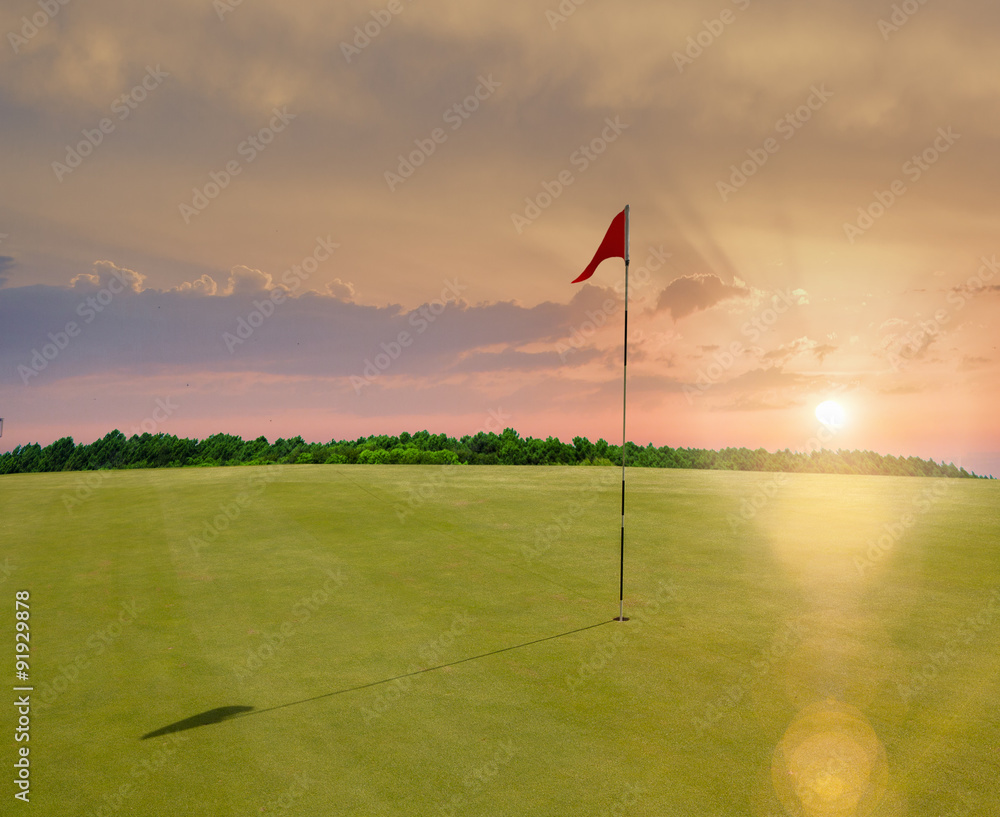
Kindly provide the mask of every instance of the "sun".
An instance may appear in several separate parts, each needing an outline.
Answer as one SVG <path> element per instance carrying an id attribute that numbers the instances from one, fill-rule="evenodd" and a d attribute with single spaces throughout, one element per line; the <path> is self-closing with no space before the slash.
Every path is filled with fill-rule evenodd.
<path id="1" fill-rule="evenodd" d="M 844 427 L 846 420 L 846 416 L 844 410 L 840 404 L 832 400 L 827 400 L 816 406 L 815 413 L 816 418 L 824 425 L 832 429 L 840 429 Z"/>

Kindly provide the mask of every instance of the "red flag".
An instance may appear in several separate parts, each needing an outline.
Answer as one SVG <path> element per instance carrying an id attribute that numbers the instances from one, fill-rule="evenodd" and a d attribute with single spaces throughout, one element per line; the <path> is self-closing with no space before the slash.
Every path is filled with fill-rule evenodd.
<path id="1" fill-rule="evenodd" d="M 618 257 L 626 259 L 628 250 L 627 243 L 627 215 L 628 207 L 626 206 L 613 220 L 605 236 L 592 260 L 580 276 L 575 279 L 572 283 L 582 282 L 590 278 L 594 273 L 598 265 L 606 259 Z"/>

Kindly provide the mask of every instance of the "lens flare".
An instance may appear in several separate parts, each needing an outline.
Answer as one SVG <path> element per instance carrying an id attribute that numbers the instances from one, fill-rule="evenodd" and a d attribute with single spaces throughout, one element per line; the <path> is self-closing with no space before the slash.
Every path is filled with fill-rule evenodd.
<path id="1" fill-rule="evenodd" d="M 776 795 L 787 813 L 796 817 L 864 817 L 873 814 L 885 797 L 888 789 L 889 771 L 885 750 L 874 731 L 860 711 L 848 705 L 831 700 L 805 708 L 787 729 L 772 758 L 772 781 Z"/>

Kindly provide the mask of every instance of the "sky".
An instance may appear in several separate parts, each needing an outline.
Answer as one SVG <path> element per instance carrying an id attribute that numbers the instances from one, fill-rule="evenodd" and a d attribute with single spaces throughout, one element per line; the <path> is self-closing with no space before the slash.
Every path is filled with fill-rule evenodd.
<path id="1" fill-rule="evenodd" d="M 996 318 L 1000 304 L 1000 108 L 995 53 L 1000 8 L 982 2 L 719 0 L 661 2 L 418 0 L 361 2 L 178 0 L 125 6 L 105 0 L 10 1 L 0 17 L 0 416 L 5 418 L 0 450 L 69 436 L 87 443 L 115 429 L 203 438 L 217 432 L 323 441 L 423 429 L 457 436 L 512 427 L 525 436 L 621 440 L 624 264 L 608 259 L 588 282 L 574 285 L 617 212 L 630 204 L 628 437 L 640 444 L 806 450 L 818 446 L 921 456 L 1000 476 L 999 383 Z M 843 428 L 821 426 L 813 409 L 827 399 L 844 407 Z"/>

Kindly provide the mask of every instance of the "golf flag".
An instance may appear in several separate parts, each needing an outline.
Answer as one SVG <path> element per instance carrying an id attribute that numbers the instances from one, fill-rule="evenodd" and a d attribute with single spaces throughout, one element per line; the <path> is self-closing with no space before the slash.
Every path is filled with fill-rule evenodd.
<path id="1" fill-rule="evenodd" d="M 620 257 L 628 261 L 628 207 L 626 206 L 613 220 L 603 240 L 589 265 L 572 283 L 583 282 L 591 277 L 600 263 L 609 258 Z"/>
<path id="2" fill-rule="evenodd" d="M 626 433 L 626 416 L 628 329 L 628 279 L 629 257 L 629 204 L 614 218 L 590 264 L 572 283 L 582 282 L 590 278 L 600 263 L 606 259 L 619 257 L 625 260 L 623 363 L 623 400 L 622 423 L 622 445 L 621 450 L 622 464 L 621 519 L 620 544 L 619 610 L 617 621 L 629 621 L 624 615 L 624 575 L 626 471 L 627 438 Z"/>

